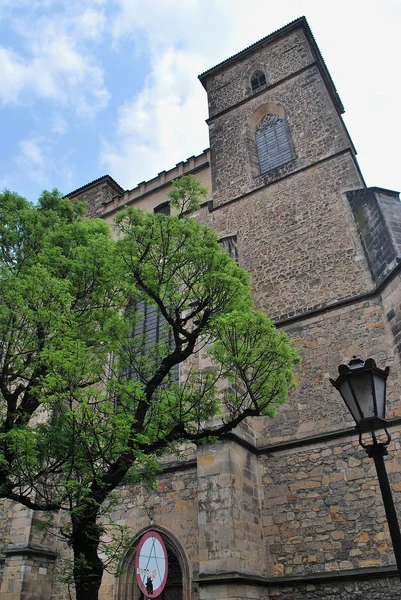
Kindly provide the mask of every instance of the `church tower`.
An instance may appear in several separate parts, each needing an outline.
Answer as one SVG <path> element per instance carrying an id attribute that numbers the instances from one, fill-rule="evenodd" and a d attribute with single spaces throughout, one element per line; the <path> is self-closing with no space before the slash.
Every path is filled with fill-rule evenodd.
<path id="1" fill-rule="evenodd" d="M 343 105 L 305 18 L 300 18 L 200 75 L 208 97 L 210 148 L 130 190 L 124 190 L 109 176 L 103 176 L 68 195 L 88 202 L 88 214 L 110 220 L 127 205 L 163 213 L 172 180 L 191 173 L 212 191 L 194 217 L 215 229 L 225 247 L 250 274 L 255 302 L 291 337 L 303 360 L 297 374 L 298 387 L 274 419 L 251 418 L 223 439 L 188 449 L 178 457 L 165 457 L 153 491 L 140 484 L 127 483 L 118 490 L 112 516 L 132 533 L 132 543 L 123 560 L 119 577 L 104 573 L 100 600 L 142 600 L 135 578 L 135 554 L 140 537 L 153 529 L 164 540 L 171 569 L 162 600 L 357 600 L 400 600 L 401 589 L 373 463 L 360 447 L 355 427 L 328 379 L 336 376 L 338 364 L 349 362 L 353 355 L 374 358 L 380 368 L 390 365 L 387 396 L 388 425 L 392 440 L 386 462 L 396 505 L 401 506 L 401 364 L 401 204 L 396 191 L 366 187 L 356 159 L 355 149 L 342 119 Z M 43 540 L 34 530 L 34 514 L 7 505 L 2 533 L 11 542 L 4 554 L 0 593 L 7 600 L 68 600 L 67 590 L 58 583 L 71 551 L 56 540 Z M 199 367 L 208 367 L 207 357 L 199 356 Z"/>
<path id="2" fill-rule="evenodd" d="M 250 272 L 257 306 L 275 320 L 278 327 L 288 331 L 303 358 L 298 377 L 298 388 L 274 420 L 254 419 L 239 444 L 248 445 L 255 474 L 259 473 L 262 483 L 257 497 L 260 507 L 260 536 L 265 570 L 257 571 L 258 559 L 240 551 L 241 544 L 231 546 L 241 559 L 241 576 L 254 575 L 261 598 L 277 597 L 283 600 L 349 597 L 382 598 L 383 590 L 394 600 L 400 595 L 392 551 L 378 488 L 370 459 L 360 449 L 353 425 L 337 393 L 328 382 L 340 363 L 348 362 L 354 354 L 375 358 L 379 366 L 390 365 L 392 373 L 388 394 L 388 415 L 395 447 L 390 463 L 395 493 L 401 488 L 401 473 L 397 463 L 401 407 L 399 390 L 401 334 L 399 326 L 401 225 L 401 206 L 397 192 L 366 187 L 356 159 L 355 149 L 342 119 L 343 105 L 305 18 L 300 18 L 202 74 L 200 79 L 208 94 L 211 163 L 212 199 L 201 218 L 216 229 L 222 238 L 235 238 L 240 265 Z M 252 551 L 260 558 L 250 530 L 237 524 Z M 367 585 L 360 582 L 368 577 L 374 580 Z"/>
<path id="3" fill-rule="evenodd" d="M 288 318 L 366 291 L 371 286 L 371 277 L 364 259 L 354 221 L 344 192 L 365 187 L 355 156 L 355 150 L 341 117 L 343 106 L 306 21 L 301 18 L 199 76 L 208 93 L 213 203 L 213 221 L 229 220 L 231 229 L 241 229 L 241 238 L 238 242 L 244 267 L 252 273 L 256 301 L 261 308 L 277 319 Z"/>

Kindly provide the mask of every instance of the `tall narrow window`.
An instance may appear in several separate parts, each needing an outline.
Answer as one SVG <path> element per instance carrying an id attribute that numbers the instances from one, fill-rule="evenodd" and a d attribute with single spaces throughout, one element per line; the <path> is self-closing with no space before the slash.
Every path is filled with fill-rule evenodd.
<path id="1" fill-rule="evenodd" d="M 259 70 L 254 72 L 251 78 L 251 86 L 252 92 L 256 92 L 265 88 L 266 86 L 266 79 L 265 74 L 261 71 Z"/>
<path id="2" fill-rule="evenodd" d="M 292 152 L 289 138 L 283 118 L 278 115 L 268 114 L 263 117 L 258 126 L 255 134 L 257 154 L 259 159 L 260 171 L 261 174 L 265 173 L 286 163 L 292 160 Z"/>
<path id="3" fill-rule="evenodd" d="M 136 305 L 136 309 L 139 311 L 140 315 L 137 325 L 132 334 L 132 338 L 136 338 L 141 345 L 136 347 L 137 357 L 137 364 L 132 366 L 129 370 L 128 376 L 133 378 L 146 379 L 146 374 L 147 368 L 143 363 L 141 359 L 150 359 L 152 352 L 152 348 L 157 344 L 165 344 L 172 349 L 173 345 L 173 339 L 172 332 L 157 306 L 145 300 L 139 300 Z M 171 371 L 168 379 L 172 382 L 178 381 L 179 375 L 179 366 L 175 365 Z"/>
<path id="4" fill-rule="evenodd" d="M 221 238 L 220 238 L 219 242 L 223 248 L 226 253 L 237 262 L 238 262 L 238 257 L 237 236 L 235 235 L 232 235 Z"/>

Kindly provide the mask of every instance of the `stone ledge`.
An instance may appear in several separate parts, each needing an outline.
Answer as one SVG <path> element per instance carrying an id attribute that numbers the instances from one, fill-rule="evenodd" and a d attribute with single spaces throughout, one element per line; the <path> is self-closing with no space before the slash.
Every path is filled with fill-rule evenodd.
<path id="1" fill-rule="evenodd" d="M 398 577 L 398 571 L 396 566 L 385 566 L 378 568 L 367 568 L 318 573 L 312 573 L 299 576 L 291 576 L 269 577 L 252 576 L 236 572 L 224 573 L 216 575 L 210 575 L 200 576 L 192 581 L 202 586 L 211 585 L 224 585 L 230 583 L 234 583 L 240 585 L 254 585 L 265 587 L 282 587 L 297 586 L 313 584 L 322 584 L 334 582 L 380 579 L 391 577 Z"/>
<path id="2" fill-rule="evenodd" d="M 44 547 L 28 544 L 24 544 L 18 545 L 19 544 L 7 547 L 3 552 L 6 556 L 19 555 L 26 555 L 34 557 L 42 557 L 47 558 L 50 560 L 56 560 L 58 557 L 57 553 L 49 549 Z"/>

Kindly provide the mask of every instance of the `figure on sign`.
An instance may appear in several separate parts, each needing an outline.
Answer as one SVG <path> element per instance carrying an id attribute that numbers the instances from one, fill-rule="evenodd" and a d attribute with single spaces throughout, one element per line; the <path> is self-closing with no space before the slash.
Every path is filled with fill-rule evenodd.
<path id="1" fill-rule="evenodd" d="M 153 596 L 153 585 L 152 580 L 150 576 L 147 577 L 146 587 L 147 593 L 150 595 L 148 596 Z"/>
<path id="2" fill-rule="evenodd" d="M 149 598 L 156 598 L 162 593 L 167 579 L 168 567 L 167 552 L 163 541 L 159 534 L 151 530 L 141 538 L 138 545 L 135 557 L 135 567 L 136 579 L 139 587 L 145 596 Z"/>

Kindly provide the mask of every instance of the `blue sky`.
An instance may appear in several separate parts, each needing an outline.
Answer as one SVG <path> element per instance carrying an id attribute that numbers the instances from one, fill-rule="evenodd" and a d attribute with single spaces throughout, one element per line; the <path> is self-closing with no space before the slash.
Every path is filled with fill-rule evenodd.
<path id="1" fill-rule="evenodd" d="M 64 194 L 108 172 L 125 188 L 130 188 L 208 147 L 206 94 L 196 77 L 200 73 L 301 15 L 306 15 L 345 106 L 345 121 L 356 146 L 367 184 L 401 190 L 401 178 L 398 151 L 401 128 L 399 105 L 401 83 L 399 33 L 401 26 L 401 2 L 397 0 L 279 0 L 119 0 L 0 0 L 0 189 L 7 187 L 35 201 L 42 190 L 58 187 Z"/>

